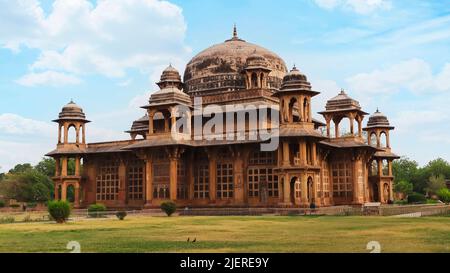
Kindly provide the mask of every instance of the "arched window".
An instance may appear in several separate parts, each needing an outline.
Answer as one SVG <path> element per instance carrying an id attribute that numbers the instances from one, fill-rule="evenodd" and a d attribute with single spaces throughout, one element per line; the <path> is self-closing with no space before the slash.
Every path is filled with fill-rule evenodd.
<path id="1" fill-rule="evenodd" d="M 66 192 L 67 196 L 67 201 L 73 203 L 75 200 L 75 190 L 73 185 L 69 185 L 67 188 L 67 194 Z"/>
<path id="2" fill-rule="evenodd" d="M 258 78 L 256 74 L 257 73 L 252 73 L 251 78 L 251 88 L 257 88 L 258 86 Z"/>
<path id="3" fill-rule="evenodd" d="M 385 132 L 381 132 L 380 137 L 380 147 L 385 148 L 387 147 L 387 136 Z"/>
<path id="4" fill-rule="evenodd" d="M 372 160 L 374 161 L 371 161 L 370 166 L 370 175 L 372 176 L 376 176 L 378 173 L 378 165 L 376 160 Z"/>
<path id="5" fill-rule="evenodd" d="M 375 133 L 371 133 L 370 138 L 370 143 L 368 143 L 372 146 L 377 146 L 377 138 Z"/>
<path id="6" fill-rule="evenodd" d="M 67 130 L 67 135 L 68 143 L 76 143 L 76 129 L 75 125 L 71 124 L 71 126 L 70 124 Z"/>
<path id="7" fill-rule="evenodd" d="M 295 121 L 294 120 L 293 116 L 294 108 L 297 108 L 297 99 L 295 98 L 291 98 L 290 102 L 289 100 L 289 107 L 288 105 L 289 112 L 288 110 L 289 114 L 289 121 L 291 122 Z"/>
<path id="8" fill-rule="evenodd" d="M 385 158 L 383 161 L 382 159 L 382 174 L 385 176 L 389 175 L 389 167 L 388 162 Z"/>
<path id="9" fill-rule="evenodd" d="M 264 74 L 261 74 L 260 85 L 261 89 L 262 88 L 266 87 L 264 85 L 264 77 L 265 79 Z"/>

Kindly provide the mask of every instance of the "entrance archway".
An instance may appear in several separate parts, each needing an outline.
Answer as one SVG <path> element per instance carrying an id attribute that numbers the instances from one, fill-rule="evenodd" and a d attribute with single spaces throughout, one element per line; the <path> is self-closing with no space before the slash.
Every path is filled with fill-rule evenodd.
<path id="1" fill-rule="evenodd" d="M 373 183 L 373 188 L 372 186 L 373 192 L 373 201 L 375 202 L 379 202 L 379 188 L 377 183 Z"/>
<path id="2" fill-rule="evenodd" d="M 75 202 L 75 188 L 72 184 L 67 186 L 67 201 L 73 203 Z"/>

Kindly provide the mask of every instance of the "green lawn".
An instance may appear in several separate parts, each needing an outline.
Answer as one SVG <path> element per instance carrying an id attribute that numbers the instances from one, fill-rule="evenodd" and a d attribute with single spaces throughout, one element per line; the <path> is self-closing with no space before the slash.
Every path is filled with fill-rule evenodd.
<path id="1" fill-rule="evenodd" d="M 369 252 L 366 248 L 368 241 L 378 241 L 381 245 L 381 252 L 450 252 L 450 217 L 401 218 L 379 217 L 286 216 L 204 217 L 164 217 L 134 216 L 122 221 L 115 219 L 88 219 L 64 224 L 44 223 L 0 224 L 0 252 L 68 252 L 65 247 L 69 241 L 79 241 L 82 252 Z M 197 239 L 196 243 L 186 243 L 188 237 Z"/>

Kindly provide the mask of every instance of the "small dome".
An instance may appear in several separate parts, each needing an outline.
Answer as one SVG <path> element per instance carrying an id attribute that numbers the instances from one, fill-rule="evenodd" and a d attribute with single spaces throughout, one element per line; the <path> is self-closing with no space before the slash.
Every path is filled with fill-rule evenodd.
<path id="1" fill-rule="evenodd" d="M 162 73 L 160 80 L 161 82 L 170 81 L 181 82 L 181 77 L 178 71 L 170 64 Z"/>
<path id="2" fill-rule="evenodd" d="M 71 101 L 62 108 L 62 112 L 83 112 L 81 107 L 79 106 L 71 100 Z"/>
<path id="3" fill-rule="evenodd" d="M 388 126 L 389 128 L 390 124 L 389 121 L 386 116 L 377 109 L 375 113 L 370 116 L 367 125 L 367 127 L 384 127 Z"/>
<path id="4" fill-rule="evenodd" d="M 266 59 L 264 56 L 257 53 L 256 48 L 253 53 L 247 58 L 246 63 L 245 69 L 264 69 L 270 71 L 272 71 L 268 68 L 268 64 Z"/>
<path id="5" fill-rule="evenodd" d="M 181 77 L 178 71 L 170 64 L 162 73 L 160 78 L 160 82 L 156 84 L 162 89 L 169 87 L 175 87 L 179 89 L 182 89 L 182 84 Z"/>
<path id="6" fill-rule="evenodd" d="M 79 120 L 87 122 L 86 117 L 81 107 L 79 106 L 71 100 L 69 103 L 64 106 L 59 114 L 59 119 L 54 121 L 58 122 L 60 120 Z"/>
<path id="7" fill-rule="evenodd" d="M 327 111 L 334 110 L 343 110 L 356 109 L 360 110 L 361 108 L 359 102 L 355 100 L 350 97 L 345 93 L 344 89 L 341 89 L 341 91 L 338 95 L 327 101 L 326 105 L 325 107 Z"/>
<path id="8" fill-rule="evenodd" d="M 295 65 L 294 66 L 283 78 L 281 90 L 291 89 L 295 88 L 296 89 L 304 89 L 311 90 L 311 84 L 307 81 L 307 77 L 297 69 Z"/>

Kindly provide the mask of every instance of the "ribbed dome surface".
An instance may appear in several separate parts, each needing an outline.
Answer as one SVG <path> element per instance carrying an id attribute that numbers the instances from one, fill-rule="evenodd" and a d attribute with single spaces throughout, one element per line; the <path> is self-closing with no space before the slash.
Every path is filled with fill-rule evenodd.
<path id="1" fill-rule="evenodd" d="M 271 71 L 269 75 L 269 83 L 271 87 L 280 88 L 282 80 L 287 71 L 285 63 L 278 55 L 260 46 L 250 43 L 238 38 L 236 32 L 234 37 L 222 43 L 210 47 L 197 55 L 187 64 L 184 75 L 185 92 L 191 93 L 196 92 L 201 92 L 207 90 L 232 90 L 245 88 L 245 81 L 242 72 L 247 64 L 247 59 L 251 57 L 249 61 L 267 61 L 267 66 Z"/>

